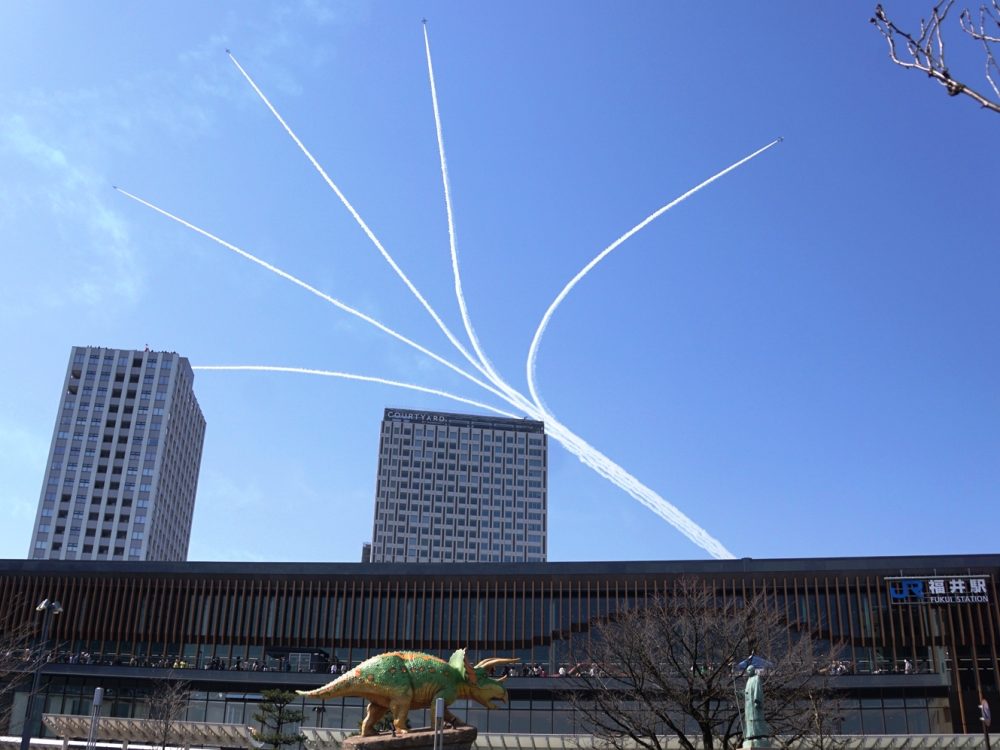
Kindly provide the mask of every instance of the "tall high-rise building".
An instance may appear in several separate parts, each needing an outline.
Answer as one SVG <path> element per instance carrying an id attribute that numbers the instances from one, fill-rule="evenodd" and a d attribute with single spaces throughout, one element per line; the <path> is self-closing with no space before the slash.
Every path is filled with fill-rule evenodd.
<path id="1" fill-rule="evenodd" d="M 370 562 L 476 562 L 545 561 L 547 557 L 547 446 L 543 423 L 538 421 L 407 410 L 386 408 L 381 430 L 374 521 L 370 555 Z"/>
<path id="2" fill-rule="evenodd" d="M 30 558 L 84 560 L 153 560 L 184 561 L 187 555 L 206 423 L 193 391 L 193 372 L 188 360 L 170 352 L 120 350 L 96 347 L 74 347 L 70 355 L 29 553 Z"/>

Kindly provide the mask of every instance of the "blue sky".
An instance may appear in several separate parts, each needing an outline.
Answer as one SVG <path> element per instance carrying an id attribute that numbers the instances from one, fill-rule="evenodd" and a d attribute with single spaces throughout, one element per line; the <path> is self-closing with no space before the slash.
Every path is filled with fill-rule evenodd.
<path id="1" fill-rule="evenodd" d="M 489 397 L 461 377 L 288 283 L 111 190 L 117 184 L 289 271 L 458 363 L 459 358 L 224 54 L 231 49 L 454 332 L 463 330 L 455 298 L 420 19 L 428 19 L 450 173 L 463 284 L 475 330 L 496 367 L 522 392 L 527 347 L 546 308 L 565 283 L 595 254 L 658 207 L 780 135 L 784 142 L 689 199 L 628 240 L 579 284 L 552 318 L 537 360 L 540 393 L 559 420 L 690 517 L 738 556 L 773 557 L 994 552 L 1000 484 L 1000 319 L 996 117 L 889 63 L 866 3 L 806 4 L 587 3 L 322 3 L 4 3 L 0 8 L 0 234 L 0 329 L 8 356 L 0 375 L 0 502 L 9 510 L 0 533 L 0 557 L 25 557 L 70 346 L 86 344 L 177 351 L 196 365 L 275 365 L 345 371 L 416 383 L 476 399 Z M 355 561 L 370 534 L 379 424 L 384 406 L 460 411 L 446 399 L 382 386 L 288 374 L 198 372 L 194 386 L 208 423 L 190 559 Z M 550 448 L 549 547 L 551 560 L 704 558 L 708 553 L 553 442 Z M 979 85 L 982 62 L 954 41 L 952 68 Z"/>

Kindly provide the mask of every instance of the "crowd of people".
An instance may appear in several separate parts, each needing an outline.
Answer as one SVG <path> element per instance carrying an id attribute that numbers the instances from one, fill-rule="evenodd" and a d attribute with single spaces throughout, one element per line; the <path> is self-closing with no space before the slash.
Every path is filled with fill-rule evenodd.
<path id="1" fill-rule="evenodd" d="M 249 659 L 241 657 L 226 658 L 217 656 L 207 657 L 199 664 L 180 656 L 136 656 L 132 655 L 110 656 L 94 655 L 90 652 L 85 650 L 76 652 L 54 651 L 48 654 L 46 661 L 53 663 L 88 665 L 141 667 L 142 668 L 223 670 L 240 671 L 293 671 L 291 663 L 285 657 L 264 659 Z M 30 661 L 32 657 L 31 649 L 27 649 L 22 657 L 24 661 Z M 321 670 L 314 668 L 306 670 L 300 668 L 295 671 L 305 671 L 316 672 Z M 5 656 L 12 657 L 13 653 L 9 652 Z"/>
<path id="2" fill-rule="evenodd" d="M 855 670 L 853 662 L 845 660 L 832 660 L 828 667 L 822 668 L 819 671 L 820 674 L 827 674 L 831 676 L 838 676 L 850 674 L 854 674 Z"/>
<path id="3" fill-rule="evenodd" d="M 194 669 L 244 671 L 317 672 L 327 670 L 322 666 L 294 667 L 287 657 L 252 659 L 237 657 L 226 658 L 218 656 L 206 657 L 200 664 L 178 656 L 102 656 L 83 650 L 78 652 L 52 651 L 47 658 L 49 662 L 86 665 L 121 666 L 168 669 Z M 493 677 L 598 677 L 607 674 L 594 665 L 580 664 L 563 664 L 550 674 L 545 665 L 536 662 L 497 667 L 493 670 Z M 858 667 L 850 660 L 834 659 L 817 671 L 821 674 L 836 676 L 859 674 L 915 674 L 932 669 L 922 669 L 908 657 L 901 661 L 877 663 L 870 666 L 866 663 Z M 329 673 L 333 675 L 345 674 L 352 666 L 336 658 L 329 666 Z M 25 649 L 22 657 L 20 651 L 8 651 L 3 656 L 8 659 L 22 658 L 26 663 L 33 658 L 31 649 Z"/>
<path id="4" fill-rule="evenodd" d="M 903 664 L 895 663 L 890 666 L 885 664 L 875 667 L 872 671 L 873 674 L 914 674 L 918 672 L 917 667 L 908 658 L 903 660 Z"/>
<path id="5" fill-rule="evenodd" d="M 566 664 L 562 665 L 553 673 L 549 673 L 545 666 L 538 663 L 511 665 L 507 667 L 499 667 L 495 669 L 493 674 L 494 678 L 505 677 L 568 677 L 588 675 L 594 677 L 598 676 L 598 670 L 596 666 L 587 666 L 582 664 L 570 665 Z"/>
<path id="6" fill-rule="evenodd" d="M 848 660 L 832 660 L 829 666 L 818 670 L 822 674 L 828 674 L 832 676 L 837 676 L 869 673 L 874 674 L 916 674 L 920 671 L 914 661 L 906 657 L 900 662 L 882 662 L 866 668 L 864 664 L 859 670 L 854 663 Z"/>

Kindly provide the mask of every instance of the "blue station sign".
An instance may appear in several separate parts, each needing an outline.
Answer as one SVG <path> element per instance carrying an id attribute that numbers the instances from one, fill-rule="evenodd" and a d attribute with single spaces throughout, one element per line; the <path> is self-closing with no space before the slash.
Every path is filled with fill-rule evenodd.
<path id="1" fill-rule="evenodd" d="M 972 604 L 989 603 L 990 575 L 966 575 L 960 576 L 908 577 L 885 577 L 890 600 L 894 604 Z"/>

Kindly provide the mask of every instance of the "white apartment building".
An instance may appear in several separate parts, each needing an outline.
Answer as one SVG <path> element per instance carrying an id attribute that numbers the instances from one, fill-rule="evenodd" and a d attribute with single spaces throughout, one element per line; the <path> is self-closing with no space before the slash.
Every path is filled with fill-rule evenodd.
<path id="1" fill-rule="evenodd" d="M 206 423 L 193 391 L 193 372 L 187 359 L 170 352 L 120 350 L 97 347 L 73 347 L 67 369 L 28 558 L 80 560 L 149 560 L 184 561 L 187 556 Z"/>
<path id="2" fill-rule="evenodd" d="M 547 444 L 543 422 L 390 408 L 385 410 L 381 429 L 372 544 L 365 554 L 371 562 L 544 562 L 547 558 Z"/>

